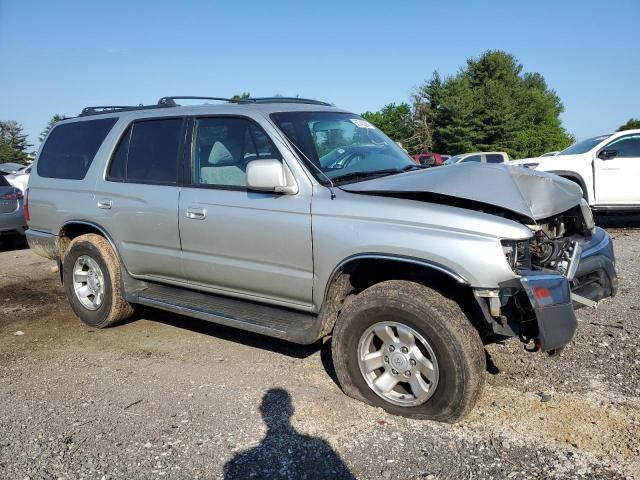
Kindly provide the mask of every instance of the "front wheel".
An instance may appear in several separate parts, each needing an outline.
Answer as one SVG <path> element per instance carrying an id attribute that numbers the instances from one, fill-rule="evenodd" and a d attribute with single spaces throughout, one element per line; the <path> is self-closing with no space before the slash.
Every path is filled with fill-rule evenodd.
<path id="1" fill-rule="evenodd" d="M 408 417 L 449 422 L 455 421 L 469 412 L 481 394 L 484 383 L 485 359 L 482 343 L 477 332 L 459 306 L 452 300 L 431 289 L 417 283 L 393 280 L 380 283 L 366 289 L 346 304 L 339 317 L 334 332 L 332 346 L 335 369 L 342 388 L 349 395 L 372 405 L 381 407 L 391 413 Z"/>

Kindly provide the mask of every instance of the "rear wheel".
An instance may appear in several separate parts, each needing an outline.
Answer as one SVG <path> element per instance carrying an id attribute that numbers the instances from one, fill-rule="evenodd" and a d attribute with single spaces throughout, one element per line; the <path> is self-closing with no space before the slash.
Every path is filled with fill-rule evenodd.
<path id="1" fill-rule="evenodd" d="M 332 345 L 334 364 L 341 387 L 348 395 L 398 415 L 416 418 L 452 422 L 469 412 L 481 394 L 484 383 L 485 359 L 482 343 L 477 332 L 457 304 L 439 293 L 420 284 L 404 281 L 387 281 L 370 287 L 348 302 L 340 314 L 334 333 Z"/>
<path id="2" fill-rule="evenodd" d="M 126 320 L 133 314 L 133 308 L 124 298 L 121 287 L 120 262 L 108 241 L 103 237 L 96 234 L 87 234 L 74 238 L 69 246 L 63 260 L 63 276 L 65 292 L 74 312 L 85 324 L 99 328 L 104 328 Z"/>

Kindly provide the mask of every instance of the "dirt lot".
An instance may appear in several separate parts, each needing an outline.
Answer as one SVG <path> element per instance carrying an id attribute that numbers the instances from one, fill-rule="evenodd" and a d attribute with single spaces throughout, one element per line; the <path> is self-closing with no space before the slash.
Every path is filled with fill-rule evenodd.
<path id="1" fill-rule="evenodd" d="M 600 218 L 615 237 L 621 286 L 619 297 L 603 303 L 597 311 L 579 310 L 579 331 L 575 342 L 559 359 L 525 352 L 517 341 L 487 347 L 490 362 L 486 392 L 470 417 L 455 426 L 397 418 L 345 397 L 334 382 L 328 344 L 302 347 L 154 310 L 142 310 L 137 321 L 113 329 L 97 330 L 82 325 L 71 312 L 51 263 L 24 249 L 0 252 L 0 479 L 83 478 L 403 478 L 407 479 L 482 478 L 640 478 L 640 218 Z"/>

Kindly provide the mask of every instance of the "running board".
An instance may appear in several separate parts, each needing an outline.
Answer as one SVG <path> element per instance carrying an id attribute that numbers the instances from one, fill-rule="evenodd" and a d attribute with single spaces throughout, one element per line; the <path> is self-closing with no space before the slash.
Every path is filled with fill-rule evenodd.
<path id="1" fill-rule="evenodd" d="M 274 306 L 177 287 L 141 281 L 145 287 L 126 292 L 128 301 L 203 320 L 281 339 L 300 344 L 311 344 L 318 340 L 321 324 L 321 317 L 312 314 Z"/>

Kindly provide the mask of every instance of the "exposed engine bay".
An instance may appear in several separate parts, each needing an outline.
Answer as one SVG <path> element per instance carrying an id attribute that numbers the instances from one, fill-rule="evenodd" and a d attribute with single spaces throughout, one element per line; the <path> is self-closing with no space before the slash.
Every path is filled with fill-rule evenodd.
<path id="1" fill-rule="evenodd" d="M 590 209 L 584 203 L 551 218 L 542 220 L 532 225 L 526 225 L 535 233 L 530 240 L 522 241 L 503 241 L 503 249 L 509 262 L 515 270 L 549 270 L 561 273 L 569 279 L 573 280 L 581 253 L 580 240 L 590 236 L 594 228 L 594 224 Z"/>

